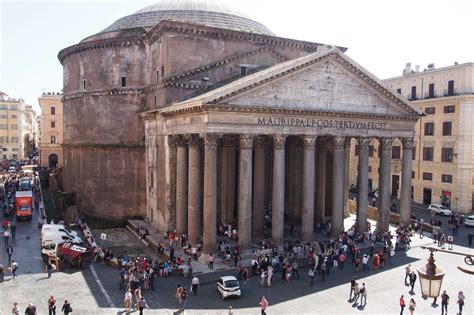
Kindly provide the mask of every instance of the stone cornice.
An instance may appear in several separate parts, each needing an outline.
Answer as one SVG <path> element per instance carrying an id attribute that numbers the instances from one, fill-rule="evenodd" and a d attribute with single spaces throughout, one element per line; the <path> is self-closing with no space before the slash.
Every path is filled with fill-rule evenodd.
<path id="1" fill-rule="evenodd" d="M 135 142 L 126 143 L 122 142 L 117 142 L 119 143 L 62 143 L 61 146 L 65 148 L 76 148 L 99 149 L 110 150 L 119 149 L 140 149 L 140 150 L 145 148 L 145 143 Z"/>
<path id="2" fill-rule="evenodd" d="M 207 105 L 195 104 L 197 105 L 178 108 L 168 109 L 162 109 L 160 113 L 165 117 L 179 115 L 185 113 L 208 112 L 235 112 L 246 113 L 269 114 L 301 115 L 310 116 L 336 117 L 355 118 L 374 119 L 402 121 L 411 121 L 416 122 L 419 117 L 413 117 L 365 113 L 357 113 L 345 112 L 299 109 L 288 109 L 264 107 L 252 107 L 236 105 L 220 104 L 211 104 Z M 161 110 L 159 110 L 152 111 L 156 113 Z M 145 112 L 144 114 L 148 114 L 152 112 Z"/>
<path id="3" fill-rule="evenodd" d="M 79 43 L 61 50 L 58 54 L 58 58 L 62 64 L 64 59 L 69 56 L 76 53 L 91 50 L 114 47 L 145 46 L 153 43 L 166 33 L 173 33 L 197 35 L 225 39 L 235 39 L 260 44 L 278 46 L 301 49 L 311 52 L 316 52 L 319 46 L 328 46 L 323 44 L 296 40 L 273 36 L 217 28 L 183 22 L 163 20 L 158 23 L 154 28 L 144 35 L 93 40 Z M 348 49 L 343 47 L 337 48 L 345 52 Z"/>
<path id="4" fill-rule="evenodd" d="M 63 95 L 61 100 L 62 102 L 74 99 L 90 96 L 102 96 L 117 95 L 115 96 L 122 95 L 139 95 L 144 94 L 144 88 L 111 88 L 113 89 L 90 90 L 83 91 L 79 91 Z"/>

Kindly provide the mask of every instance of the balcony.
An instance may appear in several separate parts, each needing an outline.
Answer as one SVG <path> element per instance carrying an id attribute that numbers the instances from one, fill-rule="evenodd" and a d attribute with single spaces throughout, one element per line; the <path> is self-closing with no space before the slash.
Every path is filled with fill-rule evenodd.
<path id="1" fill-rule="evenodd" d="M 452 96 L 457 95 L 457 89 L 454 88 L 454 89 L 450 91 L 449 89 L 444 89 L 443 92 L 443 96 Z"/>

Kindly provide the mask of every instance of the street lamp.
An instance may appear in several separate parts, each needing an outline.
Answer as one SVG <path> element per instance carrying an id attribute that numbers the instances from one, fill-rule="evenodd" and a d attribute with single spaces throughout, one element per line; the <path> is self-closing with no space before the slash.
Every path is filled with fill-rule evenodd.
<path id="1" fill-rule="evenodd" d="M 430 255 L 428 259 L 428 262 L 425 266 L 421 266 L 416 269 L 418 273 L 420 281 L 420 286 L 422 291 L 422 295 L 429 297 L 435 298 L 439 296 L 440 291 L 445 272 L 444 270 L 436 266 L 434 256 L 433 254 L 434 248 L 426 248 L 430 250 Z"/>

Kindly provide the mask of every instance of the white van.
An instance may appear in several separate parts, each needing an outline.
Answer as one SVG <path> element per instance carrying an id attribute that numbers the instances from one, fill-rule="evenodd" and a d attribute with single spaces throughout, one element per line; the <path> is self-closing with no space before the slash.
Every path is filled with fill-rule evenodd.
<path id="1" fill-rule="evenodd" d="M 52 231 L 53 232 L 62 232 L 67 234 L 73 237 L 80 237 L 79 233 L 68 228 L 63 225 L 59 224 L 43 224 L 42 227 L 41 234 L 43 235 L 44 233 Z"/>
<path id="2" fill-rule="evenodd" d="M 79 245 L 83 243 L 82 239 L 79 237 L 75 237 L 67 234 L 67 233 L 56 231 L 47 231 L 41 235 L 41 246 L 45 246 L 46 245 L 54 242 L 55 243 L 61 244 L 67 241 L 69 241 L 73 243 L 74 244 L 79 244 Z"/>

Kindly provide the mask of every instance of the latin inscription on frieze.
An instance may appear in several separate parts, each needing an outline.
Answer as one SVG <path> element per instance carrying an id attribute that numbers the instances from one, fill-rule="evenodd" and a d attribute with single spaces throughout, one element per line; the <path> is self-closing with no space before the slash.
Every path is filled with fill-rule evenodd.
<path id="1" fill-rule="evenodd" d="M 383 130 L 387 129 L 388 125 L 387 123 L 372 121 L 358 121 L 348 120 L 326 119 L 298 118 L 292 117 L 257 117 L 257 125 L 263 126 L 284 127 L 298 127 L 318 129 L 319 128 L 350 129 L 370 129 Z"/>

